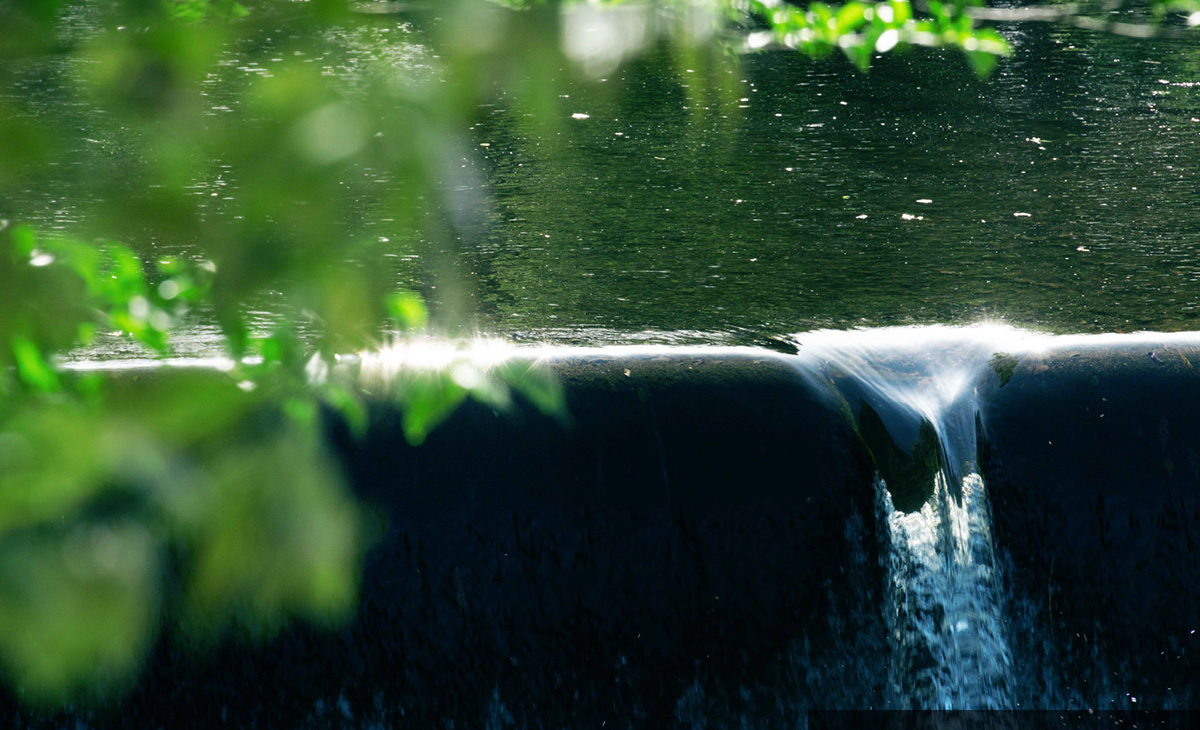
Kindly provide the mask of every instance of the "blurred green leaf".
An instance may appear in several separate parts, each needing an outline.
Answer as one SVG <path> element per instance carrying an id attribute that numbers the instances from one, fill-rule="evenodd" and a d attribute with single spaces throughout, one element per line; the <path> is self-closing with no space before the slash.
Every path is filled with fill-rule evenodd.
<path id="1" fill-rule="evenodd" d="M 865 20 L 866 10 L 868 6 L 865 3 L 852 0 L 841 7 L 837 12 L 835 19 L 835 30 L 838 34 L 843 35 L 851 32 L 857 29 Z"/>
<path id="2" fill-rule="evenodd" d="M 127 432 L 135 435 L 142 432 L 156 434 L 166 442 L 181 448 L 199 447 L 235 430 L 259 404 L 259 398 L 242 390 L 228 374 L 205 369 L 181 368 L 164 370 L 131 370 L 109 380 L 110 395 L 106 404 L 107 412 L 120 423 L 136 424 L 138 428 L 126 427 Z"/>
<path id="3" fill-rule="evenodd" d="M 523 395 L 543 413 L 565 421 L 569 416 L 567 410 L 561 382 L 554 372 L 547 367 L 514 358 L 497 369 L 497 377 Z"/>
<path id="4" fill-rule="evenodd" d="M 19 224 L 11 227 L 9 235 L 14 246 L 17 254 L 24 257 L 31 257 L 36 247 L 36 239 L 32 227 L 26 224 Z"/>
<path id="5" fill-rule="evenodd" d="M 892 19 L 890 23 L 896 26 L 900 26 L 908 22 L 912 17 L 912 4 L 907 0 L 890 0 L 886 3 L 880 3 L 879 7 L 888 7 L 892 12 Z"/>
<path id="6" fill-rule="evenodd" d="M 428 325 L 429 315 L 424 300 L 418 295 L 411 292 L 403 291 L 390 293 L 387 298 L 387 306 L 390 316 L 397 321 L 401 329 L 405 331 L 424 328 Z"/>
<path id="7" fill-rule="evenodd" d="M 0 536 L 0 659 L 26 698 L 40 704 L 60 703 L 102 690 L 120 690 L 132 683 L 157 631 L 159 567 L 155 540 L 140 523 L 130 520 L 111 522 L 83 522 L 52 530 L 19 532 Z"/>
<path id="8" fill-rule="evenodd" d="M 44 392 L 55 392 L 61 390 L 58 378 L 52 367 L 45 361 L 41 353 L 34 343 L 22 336 L 15 336 L 10 341 L 19 378 L 29 386 Z"/>
<path id="9" fill-rule="evenodd" d="M 431 431 L 449 416 L 468 395 L 468 390 L 455 382 L 448 373 L 441 371 L 427 371 L 414 374 L 401 381 L 394 392 L 403 405 L 402 427 L 407 441 L 415 446 L 423 443 Z"/>
<path id="10" fill-rule="evenodd" d="M 365 435 L 368 427 L 368 415 L 366 406 L 361 398 L 351 387 L 334 384 L 326 388 L 322 394 L 323 400 L 337 413 L 342 417 L 352 434 L 358 437 Z"/>
<path id="11" fill-rule="evenodd" d="M 995 54 L 977 51 L 967 51 L 966 57 L 973 71 L 980 77 L 986 77 L 990 75 L 998 62 L 998 58 Z"/>
<path id="12" fill-rule="evenodd" d="M 299 615 L 318 621 L 332 621 L 344 616 L 352 606 L 356 592 L 356 575 L 346 567 L 356 564 L 359 548 L 356 528 L 360 519 L 315 433 L 306 433 L 296 427 L 315 428 L 315 424 L 294 424 L 259 439 L 229 443 L 215 455 L 206 479 L 193 494 L 183 495 L 173 504 L 172 519 L 182 533 L 193 564 L 188 587 L 189 623 L 211 633 L 228 618 L 239 617 L 256 630 L 270 634 L 290 616 Z"/>

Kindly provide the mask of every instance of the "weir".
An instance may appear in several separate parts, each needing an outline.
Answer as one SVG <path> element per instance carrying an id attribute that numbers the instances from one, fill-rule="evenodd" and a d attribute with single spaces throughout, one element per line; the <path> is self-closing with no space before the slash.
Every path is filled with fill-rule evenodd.
<path id="1" fill-rule="evenodd" d="M 508 409 L 468 402 L 417 446 L 406 444 L 398 405 L 380 396 L 371 401 L 367 431 L 360 437 L 330 413 L 328 440 L 379 533 L 363 568 L 361 607 L 352 624 L 332 634 L 297 627 L 266 647 L 234 643 L 206 665 L 161 652 L 123 711 L 154 723 L 183 727 L 238 725 L 382 727 L 802 727 L 813 709 L 1180 709 L 1200 703 L 1200 334 L 1051 337 L 1003 327 L 936 328 L 803 333 L 792 338 L 795 353 L 724 347 L 486 348 L 475 356 L 481 363 L 536 363 L 554 370 L 564 390 L 570 420 L 549 417 L 518 397 Z M 355 376 L 365 381 L 416 366 L 448 366 L 454 357 L 436 348 L 363 359 Z M 117 384 L 136 393 L 141 375 L 130 371 Z M 256 687 L 275 687 L 268 704 Z"/>

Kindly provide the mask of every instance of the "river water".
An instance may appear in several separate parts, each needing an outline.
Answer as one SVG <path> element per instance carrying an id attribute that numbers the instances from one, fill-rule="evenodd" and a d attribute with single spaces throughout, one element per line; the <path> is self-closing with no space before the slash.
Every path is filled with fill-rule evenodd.
<path id="1" fill-rule="evenodd" d="M 465 326 L 522 340 L 590 344 L 625 342 L 753 342 L 803 330 L 898 324 L 968 323 L 991 319 L 1056 332 L 1182 331 L 1200 328 L 1200 177 L 1200 56 L 1189 41 L 1127 39 L 1032 23 L 1003 29 L 1016 51 L 989 80 L 977 80 L 955 54 L 921 50 L 882 57 L 867 75 L 838 58 L 814 62 L 780 50 L 749 55 L 713 72 L 669 51 L 652 51 L 601 78 L 568 73 L 548 114 L 561 117 L 549 139 L 533 137 L 511 90 L 500 85 L 467 128 L 454 130 L 461 157 L 441 181 L 462 207 L 458 225 L 439 238 L 412 238 L 390 212 L 364 202 L 346 229 L 394 248 L 396 283 L 429 293 L 453 330 Z M 70 84 L 82 72 L 62 59 L 24 71 L 8 96 L 62 135 L 66 156 L 37 179 L 0 187 L 0 215 L 85 235 L 123 171 L 120 128 Z M 328 31 L 308 53 L 353 90 L 366 68 L 391 67 L 398 73 L 430 73 L 436 58 L 405 16 L 380 16 Z M 266 74 L 284 58 L 267 50 L 230 49 L 211 88 L 212 116 L 239 112 L 229 106 L 246 79 Z M 211 329 L 201 319 L 179 342 L 185 355 L 215 347 Z M 194 182 L 198 198 L 230 199 L 240 192 L 217 175 Z M 177 251 L 182 242 L 134 237 L 128 242 L 149 255 Z M 347 185 L 395 184 L 363 166 Z"/>
<path id="2" fill-rule="evenodd" d="M 954 57 L 918 53 L 884 60 L 865 76 L 839 62 L 815 63 L 778 52 L 745 58 L 742 104 L 733 110 L 692 109 L 685 78 L 650 60 L 623 73 L 618 91 L 572 97 L 573 107 L 591 117 L 575 125 L 562 153 L 528 171 L 504 163 L 504 155 L 529 155 L 505 134 L 508 121 L 501 111 L 487 133 L 487 171 L 502 218 L 493 228 L 489 247 L 469 255 L 481 270 L 478 296 L 497 322 L 522 321 L 531 329 L 779 332 L 879 324 L 966 322 L 992 318 L 1040 328 L 1076 332 L 1195 329 L 1198 315 L 1197 176 L 1200 106 L 1195 52 L 1182 47 L 1089 36 L 1034 25 L 1009 32 L 1017 52 L 989 82 L 975 80 Z"/>

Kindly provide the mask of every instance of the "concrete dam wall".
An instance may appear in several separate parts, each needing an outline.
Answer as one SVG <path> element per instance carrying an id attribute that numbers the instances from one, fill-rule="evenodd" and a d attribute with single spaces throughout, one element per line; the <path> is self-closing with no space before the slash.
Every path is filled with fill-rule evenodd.
<path id="1" fill-rule="evenodd" d="M 359 614 L 338 633 L 298 627 L 266 647 L 228 646 L 201 664 L 157 660 L 122 711 L 167 726 L 495 728 L 805 727 L 811 709 L 1185 709 L 1200 704 L 1200 338 L 1189 335 L 1001 338 L 987 331 L 898 329 L 879 340 L 860 332 L 798 336 L 795 354 L 748 348 L 612 348 L 540 352 L 565 389 L 568 417 L 555 419 L 518 399 L 508 411 L 468 402 L 417 447 L 405 443 L 396 406 L 375 401 L 364 437 L 331 420 L 329 436 L 362 502 L 378 520 L 377 541 L 365 560 Z"/>

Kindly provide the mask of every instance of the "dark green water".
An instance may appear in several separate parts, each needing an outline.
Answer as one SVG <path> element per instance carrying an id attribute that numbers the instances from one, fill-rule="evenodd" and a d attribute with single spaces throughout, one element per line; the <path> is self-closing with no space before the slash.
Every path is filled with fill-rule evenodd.
<path id="1" fill-rule="evenodd" d="M 1018 50 L 990 82 L 978 82 L 957 59 L 924 52 L 886 60 L 864 77 L 839 62 L 815 63 L 780 52 L 745 58 L 742 101 L 736 108 L 699 107 L 688 97 L 687 77 L 650 60 L 607 82 L 616 88 L 574 92 L 564 111 L 591 115 L 573 123 L 560 149 L 540 156 L 514 138 L 502 111 L 479 134 L 492 145 L 480 153 L 498 213 L 486 246 L 474 254 L 482 310 L 524 329 L 681 330 L 779 332 L 895 323 L 968 322 L 988 317 L 1055 331 L 1186 330 L 1200 326 L 1200 214 L 1197 169 L 1200 158 L 1200 57 L 1193 48 L 1097 37 L 1034 26 L 1010 35 Z"/>
<path id="2" fill-rule="evenodd" d="M 1200 49 L 1194 42 L 1131 40 L 1031 24 L 1004 30 L 1017 49 L 989 81 L 977 80 L 958 56 L 922 50 L 881 59 L 867 76 L 837 58 L 817 63 L 780 51 L 745 57 L 735 72 L 706 74 L 669 53 L 653 52 L 602 80 L 564 82 L 556 110 L 562 123 L 552 140 L 535 140 L 502 91 L 461 134 L 462 160 L 443 182 L 461 204 L 450 234 L 440 241 L 405 244 L 392 215 L 365 199 L 351 233 L 388 239 L 396 248 L 396 282 L 427 290 L 449 323 L 523 339 L 580 342 L 752 341 L 815 328 L 997 320 L 1059 332 L 1200 330 Z M 76 95 L 63 92 L 55 82 L 72 70 L 30 69 L 27 83 L 9 92 L 76 135 L 59 167 L 0 195 L 0 214 L 33 219 L 50 228 L 87 231 L 89 215 L 114 191 L 87 182 L 96 170 L 121 166 L 120 135 Z M 427 68 L 428 49 L 410 43 L 401 19 L 384 19 L 329 34 L 322 63 L 353 86 L 359 64 L 389 55 L 397 67 Z M 197 195 L 218 199 L 239 194 L 219 178 L 197 181 Z M 147 253 L 178 249 L 180 241 L 132 241 Z M 231 54 L 228 73 L 269 73 L 269 64 L 245 67 Z M 216 88 L 213 114 L 228 113 Z M 195 331 L 203 343 L 211 331 L 201 320 Z M 358 180 L 387 185 L 362 169 Z"/>

